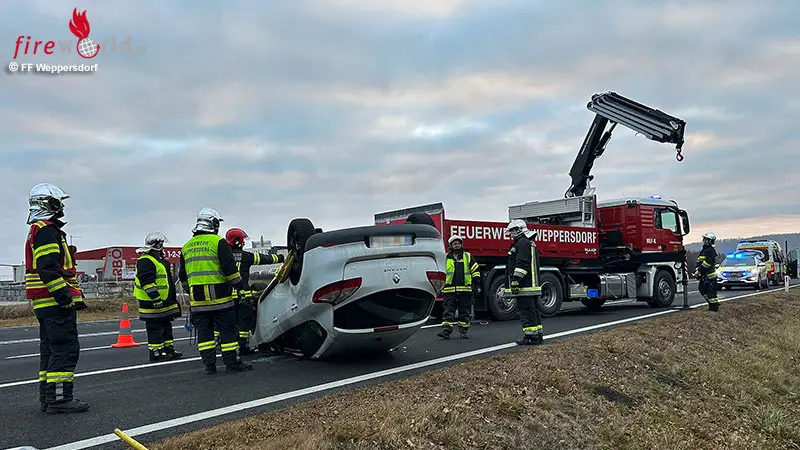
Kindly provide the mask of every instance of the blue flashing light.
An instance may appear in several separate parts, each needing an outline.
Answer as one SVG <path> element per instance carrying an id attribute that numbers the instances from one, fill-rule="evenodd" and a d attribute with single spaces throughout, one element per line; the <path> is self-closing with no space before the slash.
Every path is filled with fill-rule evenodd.
<path id="1" fill-rule="evenodd" d="M 748 276 L 749 272 L 748 271 L 744 271 L 743 273 L 742 271 L 742 276 L 746 276 L 744 277 Z"/>
<path id="2" fill-rule="evenodd" d="M 659 194 L 653 194 L 649 196 L 649 198 L 656 199 L 662 199 L 661 195 Z"/>
<path id="3" fill-rule="evenodd" d="M 590 298 L 598 298 L 599 296 L 599 290 L 597 289 L 587 289 L 587 296 Z"/>

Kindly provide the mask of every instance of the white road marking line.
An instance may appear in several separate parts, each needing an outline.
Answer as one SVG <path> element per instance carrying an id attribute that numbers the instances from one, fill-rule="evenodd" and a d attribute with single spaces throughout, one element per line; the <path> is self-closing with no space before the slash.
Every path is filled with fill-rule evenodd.
<path id="1" fill-rule="evenodd" d="M 100 370 L 82 373 L 75 373 L 74 377 L 79 377 L 97 375 L 120 372 L 153 367 L 182 363 L 201 360 L 203 358 L 199 357 L 183 358 L 178 360 L 161 362 L 156 362 L 137 365 L 120 367 Z M 10 387 L 38 383 L 38 379 L 33 380 L 27 380 L 0 384 L 0 389 Z M 217 355 L 218 358 L 221 355 Z"/>
<path id="2" fill-rule="evenodd" d="M 237 412 L 255 408 L 291 399 L 405 372 L 511 348 L 516 347 L 516 343 L 508 343 L 438 358 L 335 381 L 275 395 L 194 414 L 138 427 L 123 431 L 131 437 L 135 437 Z M 681 309 L 669 309 L 663 311 L 565 331 L 544 336 L 545 340 L 582 333 L 588 331 L 651 318 L 672 313 L 677 313 Z M 79 450 L 117 441 L 118 437 L 112 433 L 44 449 L 47 450 Z M 756 293 L 724 299 L 728 301 L 768 293 L 772 291 L 764 291 Z"/>
<path id="3" fill-rule="evenodd" d="M 39 342 L 39 338 L 29 338 L 27 339 L 20 339 L 16 340 L 0 341 L 0 345 L 5 345 L 25 343 Z M 119 334 L 119 331 L 110 331 L 108 332 L 98 332 L 92 333 L 82 334 L 78 336 L 79 338 L 92 337 L 111 335 L 115 335 Z M 134 329 L 130 331 L 133 333 L 141 333 L 147 331 L 144 329 Z M 185 326 L 173 326 L 172 329 L 183 329 Z"/>
<path id="4" fill-rule="evenodd" d="M 82 353 L 88 351 L 92 351 L 106 349 L 112 349 L 111 344 L 104 346 L 93 347 L 87 348 L 81 348 L 80 351 Z M 31 354 L 18 355 L 5 357 L 6 360 L 11 359 L 18 359 L 23 358 L 34 357 L 39 356 L 39 353 L 29 353 Z M 190 339 L 188 336 L 183 338 L 177 338 L 173 341 L 182 341 Z"/>

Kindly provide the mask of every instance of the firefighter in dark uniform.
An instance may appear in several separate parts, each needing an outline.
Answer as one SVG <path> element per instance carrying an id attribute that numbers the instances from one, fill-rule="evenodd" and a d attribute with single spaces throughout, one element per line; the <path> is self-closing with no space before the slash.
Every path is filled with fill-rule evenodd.
<path id="1" fill-rule="evenodd" d="M 240 228 L 231 228 L 226 232 L 225 239 L 232 249 L 239 273 L 242 279 L 243 288 L 236 300 L 236 310 L 239 346 L 240 356 L 254 353 L 248 346 L 249 331 L 255 327 L 257 309 L 255 303 L 255 293 L 249 283 L 250 268 L 254 266 L 275 264 L 284 262 L 284 256 L 275 254 L 266 255 L 258 253 L 249 252 L 244 250 L 245 240 L 249 236 Z"/>
<path id="2" fill-rule="evenodd" d="M 541 316 L 537 307 L 537 301 L 541 292 L 541 288 L 538 284 L 539 274 L 539 267 L 538 256 L 533 239 L 536 233 L 527 229 L 527 225 L 523 220 L 515 219 L 510 222 L 507 229 L 513 239 L 513 243 L 509 251 L 506 267 L 506 277 L 510 287 L 505 289 L 504 293 L 516 297 L 524 337 L 515 343 L 519 345 L 539 345 L 543 343 L 543 336 Z"/>
<path id="3" fill-rule="evenodd" d="M 26 298 L 31 301 L 34 313 L 39 323 L 40 352 L 39 391 L 41 410 L 51 414 L 81 412 L 88 410 L 90 406 L 74 398 L 74 371 L 79 359 L 80 350 L 77 327 L 77 311 L 86 308 L 82 291 L 76 278 L 76 268 L 74 262 L 74 254 L 70 251 L 62 228 L 65 224 L 61 219 L 64 215 L 63 200 L 70 197 L 63 190 L 49 183 L 35 185 L 29 194 L 29 212 L 27 223 L 31 225 L 25 246 L 26 288 Z"/>
<path id="4" fill-rule="evenodd" d="M 217 234 L 222 219 L 218 212 L 211 208 L 203 208 L 198 215 L 192 238 L 187 241 L 182 248 L 179 277 L 185 292 L 189 292 L 190 302 L 190 314 L 197 331 L 198 348 L 208 375 L 216 374 L 216 358 L 214 334 L 215 328 L 219 330 L 223 362 L 227 372 L 239 372 L 253 369 L 251 365 L 242 363 L 239 358 L 236 322 L 234 307 L 235 289 L 241 290 L 242 279 L 237 269 L 230 246 Z"/>
<path id="5" fill-rule="evenodd" d="M 183 354 L 174 350 L 174 337 L 172 329 L 172 323 L 175 318 L 181 317 L 181 311 L 177 302 L 175 288 L 169 264 L 165 259 L 163 246 L 167 238 L 162 232 L 152 232 L 145 237 L 145 245 L 137 250 L 141 255 L 136 264 L 136 271 L 134 287 L 134 296 L 137 300 L 140 319 L 144 321 L 147 334 L 150 361 L 158 361 L 179 359 Z"/>
<path id="6" fill-rule="evenodd" d="M 717 253 L 714 247 L 716 236 L 713 232 L 707 232 L 702 237 L 703 246 L 697 258 L 695 269 L 694 276 L 698 281 L 698 289 L 702 296 L 706 299 L 710 311 L 719 311 L 719 303 L 717 293 L 716 264 Z"/>
<path id="7" fill-rule="evenodd" d="M 469 252 L 463 250 L 463 237 L 454 234 L 448 241 L 450 251 L 446 256 L 446 278 L 443 290 L 444 300 L 444 309 L 442 329 L 437 335 L 444 339 L 449 339 L 455 325 L 456 315 L 458 316 L 458 323 L 460 337 L 466 340 L 471 321 L 473 294 L 478 288 L 480 283 L 480 275 L 478 263 L 474 260 Z"/>

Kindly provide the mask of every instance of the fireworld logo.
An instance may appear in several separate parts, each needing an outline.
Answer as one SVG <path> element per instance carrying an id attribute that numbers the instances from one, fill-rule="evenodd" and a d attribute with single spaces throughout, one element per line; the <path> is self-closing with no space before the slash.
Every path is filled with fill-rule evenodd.
<path id="1" fill-rule="evenodd" d="M 91 59 L 97 56 L 100 50 L 100 45 L 96 43 L 89 37 L 90 33 L 90 25 L 86 15 L 86 10 L 78 14 L 77 7 L 73 11 L 72 19 L 69 22 L 69 29 L 78 39 L 76 46 L 77 53 L 84 59 Z M 39 51 L 41 46 L 42 52 L 48 55 L 53 55 L 56 41 L 32 41 L 30 36 L 25 36 L 19 35 L 17 40 L 13 59 L 17 59 L 20 54 L 26 55 L 31 54 L 36 55 Z"/>

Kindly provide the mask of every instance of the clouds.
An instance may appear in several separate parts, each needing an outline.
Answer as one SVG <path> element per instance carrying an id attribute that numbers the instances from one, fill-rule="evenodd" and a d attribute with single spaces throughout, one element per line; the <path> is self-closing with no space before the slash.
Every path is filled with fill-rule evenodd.
<path id="1" fill-rule="evenodd" d="M 82 237 L 74 242 L 81 248 L 139 243 L 149 231 L 162 230 L 178 245 L 188 238 L 197 211 L 205 205 L 219 209 L 227 226 L 241 226 L 251 234 L 282 243 L 289 219 L 306 216 L 324 228 L 369 224 L 375 212 L 442 200 L 453 217 L 504 220 L 508 204 L 561 197 L 570 180 L 567 174 L 593 116 L 584 107 L 592 93 L 613 90 L 688 121 L 684 162 L 675 161 L 674 150 L 618 127 L 606 153 L 595 163 L 595 183 L 602 198 L 656 191 L 688 208 L 696 230 L 705 222 L 721 227 L 730 220 L 770 227 L 760 217 L 798 211 L 800 194 L 794 168 L 800 163 L 797 126 L 800 85 L 800 41 L 794 21 L 800 9 L 793 1 L 775 1 L 767 8 L 751 2 L 691 2 L 577 1 L 564 6 L 534 1 L 402 1 L 323 0 L 287 2 L 233 2 L 198 5 L 190 2 L 90 2 L 81 5 L 103 50 L 96 60 L 101 70 L 88 76 L 7 75 L 0 86 L 0 150 L 4 157 L 0 190 L 0 262 L 20 261 L 27 193 L 36 182 L 53 181 L 70 193 L 68 231 Z M 60 1 L 4 2 L 0 35 L 10 61 L 17 36 L 75 42 L 66 27 L 74 4 Z M 78 63 L 77 55 L 22 55 L 20 62 Z M 131 53 L 112 46 L 130 38 Z"/>

